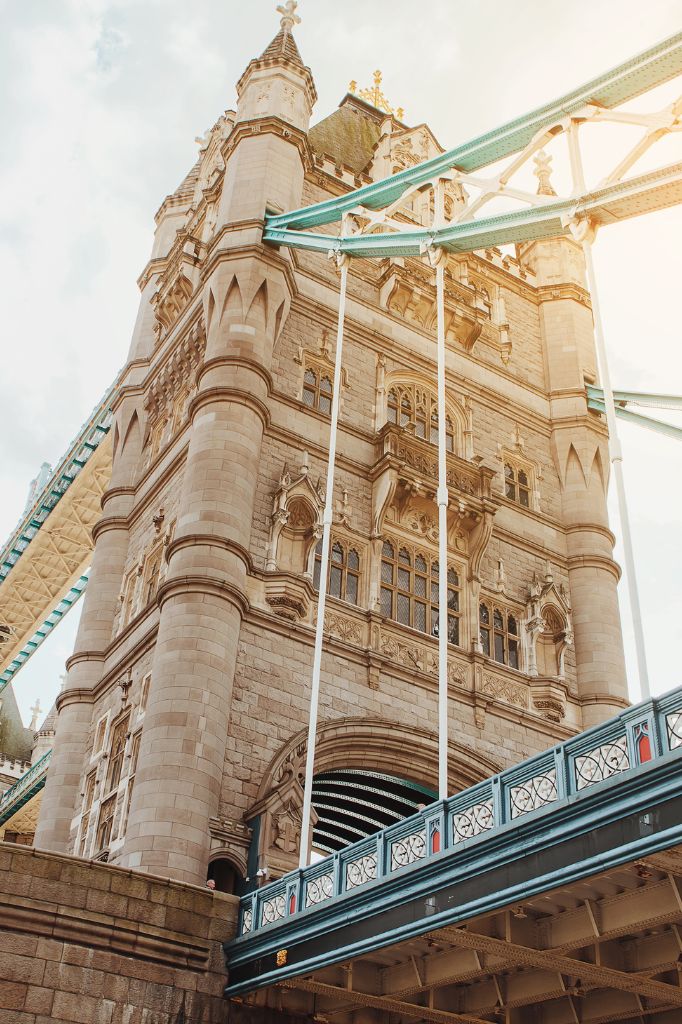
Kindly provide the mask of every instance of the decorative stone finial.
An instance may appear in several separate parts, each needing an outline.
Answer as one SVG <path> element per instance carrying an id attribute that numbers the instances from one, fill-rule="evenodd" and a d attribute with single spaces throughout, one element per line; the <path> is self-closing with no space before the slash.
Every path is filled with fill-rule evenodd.
<path id="1" fill-rule="evenodd" d="M 32 732 L 37 730 L 38 717 L 41 711 L 40 701 L 38 697 L 35 703 L 30 709 L 32 716 L 29 728 Z"/>
<path id="2" fill-rule="evenodd" d="M 366 101 L 378 109 L 383 111 L 388 114 L 394 115 L 401 121 L 404 115 L 404 108 L 400 107 L 395 109 L 390 105 L 381 88 L 382 78 L 382 72 L 377 69 L 373 74 L 373 80 L 374 84 L 371 88 L 357 89 L 357 81 L 352 80 L 349 85 L 349 91 L 353 94 Z"/>
<path id="3" fill-rule="evenodd" d="M 537 194 L 542 195 L 555 196 L 556 193 L 551 183 L 551 172 L 552 157 L 543 150 L 540 150 L 534 158 L 535 170 L 533 172 L 538 179 L 538 185 Z"/>
<path id="4" fill-rule="evenodd" d="M 277 6 L 277 12 L 282 15 L 280 24 L 282 29 L 285 33 L 290 33 L 296 24 L 300 24 L 301 20 L 299 16 L 297 16 L 295 12 L 298 5 L 298 0 L 286 0 L 286 4 Z"/>

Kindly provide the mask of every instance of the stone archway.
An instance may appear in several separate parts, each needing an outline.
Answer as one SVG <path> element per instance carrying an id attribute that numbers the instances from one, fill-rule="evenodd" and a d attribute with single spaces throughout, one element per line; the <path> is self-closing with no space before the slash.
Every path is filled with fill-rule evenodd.
<path id="1" fill-rule="evenodd" d="M 419 804 L 418 794 L 423 794 L 423 803 L 431 802 L 427 794 L 437 792 L 438 764 L 438 747 L 436 734 L 378 718 L 346 718 L 322 724 L 318 732 L 314 775 L 338 778 L 341 773 L 351 770 L 357 790 L 358 776 L 363 772 L 368 778 L 368 788 L 373 787 L 372 776 L 385 780 L 377 788 L 385 791 L 391 783 L 412 785 L 415 790 L 414 810 Z M 300 829 L 307 732 L 301 731 L 289 741 L 273 759 L 263 777 L 256 802 L 247 817 L 259 821 L 258 866 L 270 877 L 276 877 L 296 866 Z M 450 793 L 458 792 L 498 772 L 502 766 L 461 743 L 451 742 L 449 746 Z M 318 819 L 315 812 L 312 820 L 315 827 Z M 359 825 L 358 832 L 362 832 L 364 825 Z"/>

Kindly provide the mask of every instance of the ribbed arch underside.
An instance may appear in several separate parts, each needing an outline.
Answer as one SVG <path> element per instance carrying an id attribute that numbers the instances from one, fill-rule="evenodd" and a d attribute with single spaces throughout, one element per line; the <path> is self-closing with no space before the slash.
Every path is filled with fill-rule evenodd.
<path id="1" fill-rule="evenodd" d="M 437 798 L 437 793 L 415 783 L 385 774 L 355 769 L 339 769 L 317 774 L 313 779 L 312 800 L 317 819 L 313 834 L 313 847 L 323 853 L 332 853 L 415 813 L 419 808 L 432 802 Z"/>

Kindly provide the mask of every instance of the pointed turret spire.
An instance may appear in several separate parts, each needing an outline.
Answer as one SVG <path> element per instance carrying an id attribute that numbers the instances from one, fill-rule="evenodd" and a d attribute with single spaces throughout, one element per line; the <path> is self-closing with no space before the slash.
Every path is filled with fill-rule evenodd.
<path id="1" fill-rule="evenodd" d="M 296 24 L 300 24 L 301 19 L 295 12 L 298 5 L 297 0 L 287 0 L 286 4 L 277 6 L 277 12 L 281 14 L 280 30 L 262 54 L 260 60 L 283 58 L 304 68 L 300 53 L 292 34 L 293 29 Z"/>
<path id="2" fill-rule="evenodd" d="M 293 27 L 301 21 L 296 12 L 297 0 L 288 0 L 276 8 L 281 15 L 280 28 L 277 34 L 259 57 L 251 61 L 237 85 L 239 101 L 236 121 L 251 120 L 258 118 L 277 117 L 307 132 L 311 110 L 317 97 L 311 72 L 304 64 L 292 33 Z"/>

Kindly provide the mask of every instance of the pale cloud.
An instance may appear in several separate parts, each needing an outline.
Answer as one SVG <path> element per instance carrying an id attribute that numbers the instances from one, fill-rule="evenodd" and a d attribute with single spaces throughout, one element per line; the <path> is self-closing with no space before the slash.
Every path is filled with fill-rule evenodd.
<path id="1" fill-rule="evenodd" d="M 0 102 L 3 113 L 3 144 L 0 148 L 0 278 L 3 295 L 3 357 L 0 538 L 8 535 L 23 508 L 28 485 L 44 458 L 55 463 L 125 360 L 138 298 L 136 279 L 150 253 L 154 212 L 197 158 L 193 140 L 235 103 L 234 86 L 249 60 L 261 52 L 279 27 L 275 0 L 207 0 L 189 5 L 183 0 L 28 0 L 19 4 L 0 1 L 4 24 L 0 43 Z M 513 5 L 499 0 L 436 0 L 420 7 L 411 0 L 301 0 L 296 38 L 305 61 L 311 66 L 320 96 L 315 118 L 322 118 L 341 100 L 352 77 L 367 86 L 379 66 L 389 101 L 405 107 L 408 122 L 427 121 L 447 148 L 535 107 L 679 29 L 679 4 L 668 0 L 575 0 L 518 0 Z M 682 392 L 682 361 L 677 311 L 682 213 L 676 209 L 603 231 L 595 251 L 615 386 Z M 622 436 L 654 689 L 661 690 L 679 682 L 676 653 L 682 644 L 679 586 L 682 564 L 679 541 L 680 446 L 626 426 Z M 53 694 L 76 626 L 74 617 L 56 632 L 54 642 L 17 676 L 17 694 L 24 710 L 40 691 L 45 705 Z M 632 648 L 624 609 L 628 652 Z"/>

